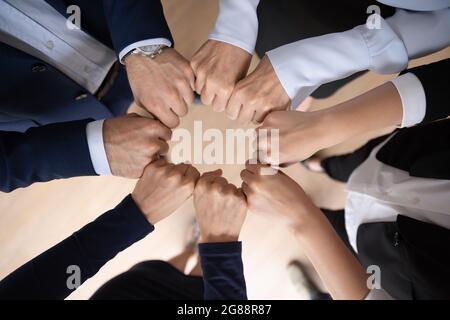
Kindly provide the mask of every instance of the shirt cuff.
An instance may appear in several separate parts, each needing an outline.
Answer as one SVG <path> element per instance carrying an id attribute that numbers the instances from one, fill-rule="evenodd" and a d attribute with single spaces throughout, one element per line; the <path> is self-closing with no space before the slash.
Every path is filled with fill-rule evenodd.
<path id="1" fill-rule="evenodd" d="M 103 134 L 103 124 L 104 120 L 97 120 L 99 121 L 94 121 L 87 124 L 86 129 L 87 139 L 89 151 L 91 159 L 95 172 L 99 175 L 109 176 L 112 175 L 107 157 L 106 152 L 104 145 Z"/>
<path id="2" fill-rule="evenodd" d="M 136 42 L 125 47 L 119 54 L 119 60 L 123 65 L 123 61 L 122 61 L 126 54 L 127 54 L 137 48 L 145 46 L 156 45 L 166 45 L 167 47 L 171 47 L 173 43 L 169 40 L 165 38 L 155 38 L 153 39 L 144 40 L 137 42 Z"/>
<path id="3" fill-rule="evenodd" d="M 424 89 L 419 79 L 412 73 L 406 73 L 390 81 L 396 88 L 400 96 L 402 104 L 403 112 L 401 127 L 408 127 L 422 122 L 426 113 L 426 98 Z"/>
<path id="4" fill-rule="evenodd" d="M 385 290 L 381 289 L 374 289 L 370 290 L 366 297 L 365 296 L 364 300 L 394 300 L 394 298 L 389 295 Z"/>
<path id="5" fill-rule="evenodd" d="M 241 254 L 242 252 L 242 242 L 238 241 L 236 242 L 232 242 L 210 243 L 201 243 L 197 246 L 199 246 L 199 252 L 200 256 L 215 256 L 219 255 L 220 256 L 226 254 Z"/>
<path id="6" fill-rule="evenodd" d="M 224 42 L 240 48 L 251 54 L 253 54 L 255 48 L 258 31 L 258 19 L 256 10 L 260 0 L 219 0 L 219 12 L 214 29 L 210 32 L 208 39 Z"/>

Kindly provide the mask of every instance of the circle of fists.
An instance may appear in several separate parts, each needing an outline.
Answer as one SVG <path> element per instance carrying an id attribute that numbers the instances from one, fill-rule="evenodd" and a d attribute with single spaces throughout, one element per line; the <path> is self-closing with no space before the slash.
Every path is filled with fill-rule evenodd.
<path id="1" fill-rule="evenodd" d="M 261 172 L 272 162 L 270 158 L 258 158 L 267 165 L 247 163 L 241 174 L 242 186 L 238 188 L 226 180 L 219 169 L 202 175 L 193 166 L 186 164 L 174 165 L 160 159 L 168 150 L 167 140 L 171 139 L 171 130 L 180 124 L 180 118 L 186 114 L 194 99 L 194 91 L 199 94 L 203 104 L 212 106 L 214 111 L 223 112 L 230 118 L 244 125 L 252 123 L 261 124 L 264 129 L 282 128 L 281 135 L 280 163 L 288 164 L 298 161 L 291 151 L 291 142 L 287 147 L 282 141 L 294 141 L 291 134 L 293 130 L 298 130 L 298 120 L 286 111 L 291 101 L 282 86 L 267 56 L 263 57 L 254 71 L 247 75 L 252 55 L 240 48 L 220 41 L 208 40 L 197 52 L 189 62 L 172 48 L 165 49 L 162 54 L 153 59 L 137 56 L 131 57 L 125 61 L 130 84 L 137 104 L 151 113 L 156 119 L 152 120 L 133 115 L 106 121 L 104 128 L 105 151 L 113 174 L 127 177 L 140 178 L 132 195 L 135 201 L 150 222 L 154 224 L 171 214 L 187 199 L 193 195 L 197 218 L 201 233 L 201 242 L 228 242 L 237 240 L 248 210 L 260 213 L 280 212 L 290 221 L 290 217 L 297 215 L 286 206 L 294 202 L 307 203 L 303 190 L 291 179 L 282 172 L 266 175 Z M 270 149 L 270 143 L 265 142 L 263 151 Z M 270 152 L 258 152 L 264 155 Z M 304 158 L 309 154 L 305 151 Z"/>

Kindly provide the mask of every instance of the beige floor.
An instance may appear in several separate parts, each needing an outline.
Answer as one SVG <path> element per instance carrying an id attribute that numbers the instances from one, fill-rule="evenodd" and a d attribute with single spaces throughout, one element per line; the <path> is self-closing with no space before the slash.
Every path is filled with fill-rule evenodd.
<path id="1" fill-rule="evenodd" d="M 113 177 L 84 177 L 33 185 L 29 188 L 17 190 L 9 194 L 0 193 L 0 279 L 22 264 L 66 237 L 105 211 L 113 207 L 134 188 L 134 181 Z M 269 221 L 253 215 L 249 214 L 242 233 L 244 244 L 244 259 L 249 298 L 254 299 L 300 299 L 305 298 L 297 293 L 290 283 L 285 271 L 286 264 L 293 258 L 304 259 L 302 251 L 288 231 L 274 221 Z M 99 273 L 80 287 L 68 299 L 86 299 L 103 283 L 115 275 L 126 270 L 137 262 L 148 259 L 167 259 L 180 252 L 185 242 L 185 230 L 193 214 L 192 200 L 190 200 L 168 219 L 157 225 L 156 231 L 149 236 L 120 254 L 101 269 Z M 165 0 L 164 4 L 169 23 L 174 34 L 177 49 L 187 57 L 191 56 L 207 37 L 208 31 L 214 23 L 218 2 L 209 0 Z M 345 195 L 343 186 L 332 181 L 322 175 L 312 174 L 306 171 L 298 164 L 287 170 L 306 190 L 318 205 L 334 208 L 342 207 Z M 331 98 L 315 103 L 314 108 L 327 107 L 365 91 L 385 81 L 388 77 L 369 73 L 343 88 Z M 195 104 L 182 122 L 181 127 L 190 129 L 194 120 L 202 120 L 204 128 L 216 127 L 222 130 L 236 127 L 235 123 L 227 120 L 223 114 L 215 114 L 207 107 Z M 325 151 L 328 154 L 343 152 L 359 145 L 376 133 L 371 133 Z M 240 184 L 239 174 L 241 166 L 224 166 L 225 176 L 236 184 Z M 448 49 L 415 63 L 420 64 L 450 56 L 450 50 Z M 210 166 L 199 166 L 200 171 L 216 169 Z"/>

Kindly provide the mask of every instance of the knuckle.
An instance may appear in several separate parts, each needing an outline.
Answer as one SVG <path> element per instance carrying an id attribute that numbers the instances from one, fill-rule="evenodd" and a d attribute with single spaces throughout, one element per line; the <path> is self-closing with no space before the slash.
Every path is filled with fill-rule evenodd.
<path id="1" fill-rule="evenodd" d="M 181 174 L 175 170 L 172 170 L 172 172 L 170 172 L 168 176 L 168 180 L 172 182 L 173 183 L 177 183 L 181 181 Z"/>

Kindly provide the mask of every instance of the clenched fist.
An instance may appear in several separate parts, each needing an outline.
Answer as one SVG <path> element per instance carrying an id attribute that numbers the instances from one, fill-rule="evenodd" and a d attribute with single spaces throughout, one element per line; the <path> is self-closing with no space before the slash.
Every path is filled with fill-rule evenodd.
<path id="1" fill-rule="evenodd" d="M 269 112 L 273 111 L 286 110 L 290 104 L 290 99 L 281 84 L 267 56 L 264 56 L 255 70 L 245 78 L 237 83 L 226 107 L 226 113 L 230 119 L 237 120 L 242 124 L 247 124 L 251 122 L 256 123 L 261 123 Z"/>
<path id="2" fill-rule="evenodd" d="M 214 111 L 219 112 L 224 111 L 232 92 L 236 82 L 242 79 L 246 74 L 248 70 L 252 56 L 244 50 L 233 45 L 224 42 L 212 40 L 207 40 L 203 46 L 199 49 L 191 61 L 191 65 L 196 77 L 195 88 L 196 92 L 201 96 L 201 100 L 203 104 L 213 106 Z"/>
<path id="3" fill-rule="evenodd" d="M 171 139 L 171 130 L 164 125 L 159 121 L 141 117 L 135 114 L 131 114 L 126 116 L 105 120 L 103 124 L 103 137 L 106 154 L 111 171 L 113 175 L 131 178 L 137 178 L 141 177 L 145 167 L 154 160 L 168 151 L 168 145 L 166 141 Z"/>
<path id="4" fill-rule="evenodd" d="M 146 217 L 149 222 L 154 224 L 167 217 L 176 210 L 192 195 L 197 181 L 200 175 L 198 171 L 190 165 L 184 164 L 172 165 L 161 159 L 154 162 L 146 167 L 143 175 L 137 183 L 132 194 L 133 199 Z"/>
<path id="5" fill-rule="evenodd" d="M 183 116 L 188 112 L 188 107 L 194 102 L 194 75 L 189 63 L 185 58 L 172 48 L 165 48 L 162 53 L 153 59 L 138 55 L 133 55 L 126 57 L 125 62 L 130 85 L 133 92 L 136 103 L 150 112 L 163 123 L 170 128 L 176 128 L 180 122 L 179 118 Z"/>
<path id="6" fill-rule="evenodd" d="M 272 150 L 274 140 L 266 134 L 258 139 L 258 148 L 261 162 L 276 165 L 289 165 L 306 159 L 313 155 L 320 150 L 338 143 L 336 140 L 340 133 L 330 129 L 326 120 L 326 113 L 321 110 L 312 112 L 286 111 L 278 111 L 270 113 L 265 119 L 262 125 L 257 130 L 259 131 L 272 132 L 272 130 L 279 130 L 278 150 Z M 277 157 L 272 157 L 272 151 L 278 152 Z"/>
<path id="7" fill-rule="evenodd" d="M 242 190 L 238 189 L 221 176 L 221 169 L 216 171 L 205 173 L 198 181 L 194 193 L 194 202 L 197 220 L 200 228 L 201 238 L 201 242 L 209 243 L 218 242 L 234 242 L 238 240 L 240 232 L 246 216 L 247 208 L 246 200 Z"/>
<path id="8" fill-rule="evenodd" d="M 242 188 L 246 196 L 249 210 L 256 214 L 260 214 L 274 217 L 277 221 L 282 221 L 290 227 L 298 231 L 307 227 L 321 212 L 311 201 L 300 186 L 292 179 L 279 170 L 276 174 L 269 175 L 265 175 L 263 171 L 269 167 L 259 164 L 250 164 L 246 163 L 246 169 L 241 172 L 241 177 L 243 181 Z"/>

